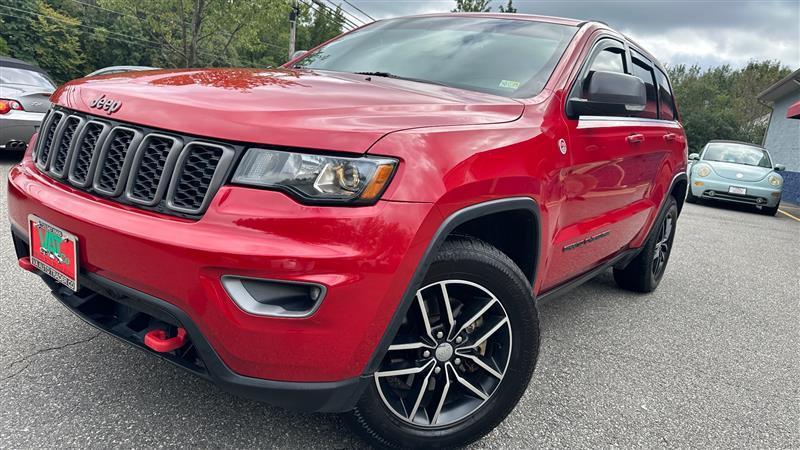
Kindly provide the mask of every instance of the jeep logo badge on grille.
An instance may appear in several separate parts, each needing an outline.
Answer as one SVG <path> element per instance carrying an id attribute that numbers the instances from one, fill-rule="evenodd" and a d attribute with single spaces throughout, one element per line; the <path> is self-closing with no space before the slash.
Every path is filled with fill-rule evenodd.
<path id="1" fill-rule="evenodd" d="M 105 97 L 105 93 L 98 98 L 94 99 L 90 104 L 90 107 L 106 111 L 109 115 L 119 110 L 121 106 L 121 102 L 119 101 L 110 99 Z"/>

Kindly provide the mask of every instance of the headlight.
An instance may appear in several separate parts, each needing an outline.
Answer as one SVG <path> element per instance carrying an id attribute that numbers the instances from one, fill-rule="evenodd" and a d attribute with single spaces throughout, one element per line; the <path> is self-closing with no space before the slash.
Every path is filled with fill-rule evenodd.
<path id="1" fill-rule="evenodd" d="M 782 178 L 776 175 L 769 175 L 768 180 L 769 184 L 776 187 L 781 185 L 782 183 Z"/>
<path id="2" fill-rule="evenodd" d="M 246 153 L 235 172 L 232 181 L 236 183 L 263 187 L 285 191 L 308 203 L 336 203 L 369 204 L 376 202 L 387 186 L 397 166 L 397 161 L 393 159 L 368 157 L 352 158 L 295 153 L 257 148 L 251 148 Z"/>
<path id="3" fill-rule="evenodd" d="M 697 175 L 701 177 L 705 177 L 709 175 L 711 171 L 710 167 L 706 165 L 701 165 L 697 167 Z"/>

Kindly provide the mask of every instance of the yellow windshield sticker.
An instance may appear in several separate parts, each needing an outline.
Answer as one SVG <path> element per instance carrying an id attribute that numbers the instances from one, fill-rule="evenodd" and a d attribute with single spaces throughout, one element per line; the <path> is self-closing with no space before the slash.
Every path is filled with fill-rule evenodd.
<path id="1" fill-rule="evenodd" d="M 515 90 L 519 88 L 520 86 L 520 82 L 508 80 L 502 80 L 499 85 L 500 88 L 514 89 Z"/>

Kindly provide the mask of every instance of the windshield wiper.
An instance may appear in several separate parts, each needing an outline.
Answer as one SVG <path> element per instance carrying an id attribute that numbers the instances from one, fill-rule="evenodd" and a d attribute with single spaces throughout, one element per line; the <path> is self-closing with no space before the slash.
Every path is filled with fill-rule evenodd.
<path id="1" fill-rule="evenodd" d="M 442 86 L 450 86 L 446 84 L 441 82 L 423 79 L 402 76 L 394 74 L 387 72 L 375 71 L 373 72 L 355 72 L 355 74 L 388 78 L 430 84 Z"/>

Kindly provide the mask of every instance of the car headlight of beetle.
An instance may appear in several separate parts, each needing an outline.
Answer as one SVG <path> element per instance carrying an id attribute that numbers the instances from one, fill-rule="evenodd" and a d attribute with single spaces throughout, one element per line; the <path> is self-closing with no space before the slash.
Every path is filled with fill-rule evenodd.
<path id="1" fill-rule="evenodd" d="M 768 181 L 771 186 L 777 187 L 781 185 L 782 183 L 782 178 L 776 175 L 771 175 L 768 177 Z"/>
<path id="2" fill-rule="evenodd" d="M 249 148 L 238 166 L 232 179 L 234 183 L 268 188 L 287 192 L 303 202 L 324 204 L 328 203 L 371 204 L 377 201 L 388 185 L 397 166 L 397 160 L 380 157 L 358 157 L 354 158 L 297 153 L 260 148 Z"/>
<path id="3" fill-rule="evenodd" d="M 704 177 L 708 176 L 711 172 L 710 166 L 706 165 L 699 165 L 696 172 L 699 177 Z"/>

